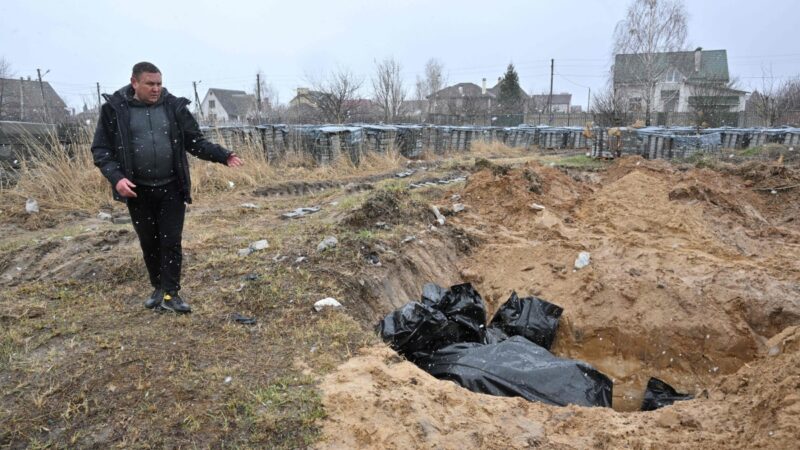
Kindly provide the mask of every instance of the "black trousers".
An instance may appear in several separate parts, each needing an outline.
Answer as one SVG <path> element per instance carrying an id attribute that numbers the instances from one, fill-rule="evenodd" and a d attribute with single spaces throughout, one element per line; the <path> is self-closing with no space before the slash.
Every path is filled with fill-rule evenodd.
<path id="1" fill-rule="evenodd" d="M 162 288 L 166 293 L 175 294 L 180 288 L 180 282 L 182 259 L 182 233 L 186 207 L 179 183 L 176 181 L 162 187 L 150 187 L 139 185 L 134 189 L 138 197 L 127 199 L 128 208 L 134 228 L 139 238 L 150 281 L 154 288 Z"/>

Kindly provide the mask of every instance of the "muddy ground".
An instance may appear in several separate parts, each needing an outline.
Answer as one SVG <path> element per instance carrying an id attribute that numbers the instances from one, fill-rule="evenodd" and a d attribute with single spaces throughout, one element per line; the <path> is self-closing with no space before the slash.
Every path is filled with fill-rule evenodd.
<path id="1" fill-rule="evenodd" d="M 608 163 L 570 164 L 576 159 L 523 155 L 485 160 L 464 157 L 414 165 L 415 174 L 399 179 L 392 172 L 311 185 L 299 181 L 200 197 L 189 210 L 185 235 L 184 294 L 196 310 L 188 316 L 152 313 L 140 306 L 147 289 L 136 239 L 129 225 L 95 219 L 96 212 L 43 213 L 38 218 L 3 210 L 0 246 L 0 324 L 0 448 L 162 448 L 166 447 L 369 448 L 750 448 L 793 448 L 800 437 L 800 227 L 797 167 L 765 162 L 701 167 L 630 158 Z M 378 342 L 372 328 L 381 316 L 417 297 L 426 281 L 446 285 L 473 282 L 492 312 L 512 294 L 536 295 L 565 308 L 552 353 L 589 362 L 614 380 L 614 409 L 547 406 L 518 399 L 484 396 L 433 378 Z M 646 382 L 652 375 L 697 398 L 652 412 L 637 412 Z M 342 301 L 342 310 L 313 312 L 312 303 L 329 295 Z M 321 211 L 298 219 L 281 219 L 281 214 L 298 207 L 319 205 Z M 268 239 L 269 248 L 242 258 L 236 251 L 259 239 Z M 591 252 L 591 265 L 576 271 L 573 264 L 580 251 Z M 318 253 L 317 244 L 328 235 L 339 239 L 337 247 Z M 242 325 L 230 319 L 233 312 L 258 319 L 256 325 Z M 436 205 L 446 216 L 445 226 L 437 225 L 429 205 Z M 466 210 L 454 213 L 453 203 L 464 203 Z M 118 206 L 112 215 L 125 217 Z"/>

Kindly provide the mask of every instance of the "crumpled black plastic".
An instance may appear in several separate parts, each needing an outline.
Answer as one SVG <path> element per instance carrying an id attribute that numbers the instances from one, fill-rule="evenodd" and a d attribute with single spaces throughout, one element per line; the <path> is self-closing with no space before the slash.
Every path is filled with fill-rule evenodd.
<path id="1" fill-rule="evenodd" d="M 457 328 L 461 337 L 455 342 L 482 342 L 484 337 L 486 318 L 486 312 L 483 300 L 478 292 L 468 283 L 451 286 L 451 289 L 445 289 L 433 283 L 428 283 L 423 288 L 422 303 L 441 312 L 450 320 L 458 324 Z"/>
<path id="2" fill-rule="evenodd" d="M 412 302 L 389 314 L 378 324 L 378 330 L 383 340 L 399 353 L 412 361 L 428 355 L 436 349 L 458 342 L 462 342 L 465 335 L 460 324 L 447 318 L 444 313 L 422 303 Z"/>
<path id="3" fill-rule="evenodd" d="M 377 326 L 383 340 L 408 359 L 438 378 L 451 380 L 475 392 L 505 396 L 517 396 L 556 405 L 611 406 L 613 385 L 609 379 L 587 363 L 556 357 L 529 338 L 549 347 L 554 339 L 562 308 L 535 297 L 520 298 L 514 293 L 493 318 L 492 325 L 487 328 L 484 302 L 479 294 L 468 282 L 447 289 L 434 284 L 425 284 L 420 301 L 409 303 L 386 316 Z"/>
<path id="4" fill-rule="evenodd" d="M 652 411 L 672 404 L 677 401 L 690 400 L 694 398 L 691 394 L 683 394 L 679 393 L 671 386 L 665 382 L 652 376 L 648 382 L 640 411 Z"/>
<path id="5" fill-rule="evenodd" d="M 559 358 L 522 336 L 513 336 L 497 344 L 460 343 L 447 346 L 416 362 L 420 367 L 439 379 L 451 380 L 472 391 L 499 396 L 519 396 L 531 401 L 537 401 L 562 406 L 569 404 L 592 406 L 611 407 L 613 385 L 610 379 L 585 362 Z"/>
<path id="6" fill-rule="evenodd" d="M 561 307 L 536 297 L 518 297 L 517 293 L 513 292 L 510 298 L 500 308 L 495 314 L 489 326 L 491 328 L 497 328 L 510 336 L 524 336 L 529 340 L 549 350 L 555 338 L 560 317 L 563 311 Z"/>

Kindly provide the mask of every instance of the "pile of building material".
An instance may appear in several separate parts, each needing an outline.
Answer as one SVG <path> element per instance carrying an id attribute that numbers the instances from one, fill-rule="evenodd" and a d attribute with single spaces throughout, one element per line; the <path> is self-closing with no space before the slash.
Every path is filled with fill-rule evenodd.
<path id="1" fill-rule="evenodd" d="M 359 164 L 363 155 L 370 153 L 385 153 L 392 148 L 408 158 L 420 158 L 425 150 L 437 155 L 469 151 L 473 142 L 501 142 L 507 146 L 556 152 L 577 149 L 588 149 L 593 157 L 611 158 L 625 154 L 637 154 L 649 159 L 662 159 L 687 158 L 697 154 L 719 154 L 723 148 L 742 149 L 762 146 L 769 143 L 778 143 L 790 146 L 800 145 L 800 128 L 737 128 L 727 127 L 708 129 L 689 127 L 626 127 L 614 128 L 594 127 L 587 130 L 581 127 L 518 126 L 510 127 L 357 124 L 353 125 L 271 125 L 205 128 L 207 135 L 214 141 L 231 148 L 244 145 L 263 149 L 268 161 L 279 161 L 290 157 L 313 160 L 320 164 L 328 164 L 345 155 L 355 164 Z"/>

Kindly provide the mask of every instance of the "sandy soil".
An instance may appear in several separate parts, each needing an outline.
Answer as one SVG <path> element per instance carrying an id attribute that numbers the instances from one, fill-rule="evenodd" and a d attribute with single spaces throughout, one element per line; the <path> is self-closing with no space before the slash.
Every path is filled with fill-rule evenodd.
<path id="1" fill-rule="evenodd" d="M 790 448 L 800 438 L 798 349 L 796 324 L 800 323 L 800 228 L 796 219 L 800 201 L 792 189 L 771 194 L 768 188 L 797 182 L 798 172 L 764 164 L 720 170 L 677 168 L 666 163 L 625 157 L 603 173 L 569 173 L 533 162 L 510 170 L 494 167 L 473 174 L 464 188 L 446 193 L 439 205 L 448 208 L 452 194 L 459 194 L 467 212 L 452 216 L 448 225 L 482 241 L 470 256 L 458 262 L 461 280 L 473 282 L 493 311 L 515 290 L 522 295 L 534 294 L 565 308 L 553 353 L 587 361 L 614 379 L 614 410 L 550 407 L 514 399 L 496 398 L 470 393 L 450 383 L 437 381 L 409 363 L 398 360 L 389 349 L 372 349 L 345 364 L 323 382 L 323 400 L 329 413 L 323 446 L 338 448 L 370 447 L 375 448 L 555 448 L 620 447 L 643 448 L 716 446 L 742 448 Z M 646 382 L 653 375 L 681 390 L 699 398 L 651 413 L 628 412 L 639 408 Z M 577 271 L 572 264 L 580 251 L 591 252 L 591 265 Z M 542 212 L 529 208 L 532 202 L 546 206 Z"/>

